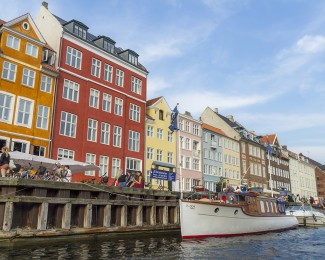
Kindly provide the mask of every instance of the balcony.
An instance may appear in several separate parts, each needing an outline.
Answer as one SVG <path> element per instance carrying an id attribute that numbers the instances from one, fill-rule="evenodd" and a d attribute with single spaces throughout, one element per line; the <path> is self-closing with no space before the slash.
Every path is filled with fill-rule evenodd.
<path id="1" fill-rule="evenodd" d="M 211 145 L 210 143 L 211 148 L 212 148 L 216 149 L 217 147 L 217 142 L 215 141 L 211 141 Z"/>

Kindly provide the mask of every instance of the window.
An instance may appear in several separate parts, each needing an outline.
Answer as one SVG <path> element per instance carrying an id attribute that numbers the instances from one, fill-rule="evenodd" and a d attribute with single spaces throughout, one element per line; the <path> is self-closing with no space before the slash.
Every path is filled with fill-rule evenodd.
<path id="1" fill-rule="evenodd" d="M 39 105 L 38 107 L 38 111 L 36 127 L 42 129 L 48 129 L 49 114 L 50 108 L 46 106 Z"/>
<path id="2" fill-rule="evenodd" d="M 44 157 L 45 155 L 45 147 L 41 146 L 34 146 L 33 149 L 33 155 L 42 156 Z"/>
<path id="3" fill-rule="evenodd" d="M 135 122 L 140 122 L 140 107 L 131 103 L 130 106 L 130 120 L 137 121 Z"/>
<path id="4" fill-rule="evenodd" d="M 99 176 L 107 176 L 108 178 L 108 157 L 106 156 L 102 156 L 102 155 L 100 156 L 99 165 L 100 169 L 99 174 Z"/>
<path id="5" fill-rule="evenodd" d="M 66 64 L 75 68 L 79 69 L 79 70 L 81 69 L 81 65 L 82 53 L 79 51 L 69 46 L 67 48 L 66 60 Z"/>
<path id="6" fill-rule="evenodd" d="M 162 161 L 163 159 L 163 151 L 158 149 L 157 152 L 157 161 Z"/>
<path id="7" fill-rule="evenodd" d="M 191 190 L 191 179 L 190 178 L 186 178 L 186 190 L 189 191 Z"/>
<path id="8" fill-rule="evenodd" d="M 147 159 L 153 160 L 153 153 L 154 149 L 150 147 L 147 147 Z"/>
<path id="9" fill-rule="evenodd" d="M 158 128 L 157 131 L 157 139 L 161 139 L 162 141 L 163 137 L 163 129 Z"/>
<path id="10" fill-rule="evenodd" d="M 30 144 L 29 142 L 24 140 L 16 139 L 13 138 L 12 141 L 11 146 L 11 150 L 14 151 L 18 151 L 24 153 L 29 153 Z"/>
<path id="11" fill-rule="evenodd" d="M 173 153 L 172 152 L 168 152 L 167 157 L 167 162 L 171 164 L 173 163 Z"/>
<path id="12" fill-rule="evenodd" d="M 41 79 L 41 83 L 40 90 L 44 92 L 51 93 L 52 79 L 52 78 L 45 75 L 42 75 Z"/>
<path id="13" fill-rule="evenodd" d="M 190 130 L 190 122 L 186 121 L 186 132 L 188 132 L 189 134 Z"/>
<path id="14" fill-rule="evenodd" d="M 122 116 L 123 110 L 123 99 L 119 98 L 115 98 L 114 113 L 115 114 L 121 116 Z"/>
<path id="15" fill-rule="evenodd" d="M 164 120 L 164 111 L 163 110 L 159 110 L 159 120 Z"/>
<path id="16" fill-rule="evenodd" d="M 32 123 L 34 101 L 30 100 L 31 99 L 26 99 L 19 97 L 18 98 L 18 102 L 17 100 L 18 106 L 16 113 L 16 119 L 15 123 L 16 125 L 25 126 L 30 128 Z"/>
<path id="17" fill-rule="evenodd" d="M 139 152 L 140 138 L 140 133 L 133 131 L 130 130 L 129 133 L 128 148 L 130 151 L 134 151 Z"/>
<path id="18" fill-rule="evenodd" d="M 28 86 L 33 88 L 34 87 L 35 73 L 34 71 L 24 68 L 23 71 L 22 81 L 22 85 Z"/>
<path id="19" fill-rule="evenodd" d="M 104 69 L 104 80 L 111 83 L 112 81 L 112 79 L 113 67 L 107 64 L 105 64 Z"/>
<path id="20" fill-rule="evenodd" d="M 154 130 L 153 126 L 147 126 L 147 136 L 152 137 L 153 137 Z"/>
<path id="21" fill-rule="evenodd" d="M 193 124 L 193 134 L 195 135 L 199 135 L 199 126 L 197 124 Z"/>
<path id="22" fill-rule="evenodd" d="M 91 75 L 92 75 L 99 78 L 100 77 L 101 61 L 94 58 L 92 58 L 92 64 Z"/>
<path id="23" fill-rule="evenodd" d="M 101 124 L 101 144 L 109 145 L 110 129 L 110 124 L 103 122 Z"/>
<path id="24" fill-rule="evenodd" d="M 3 62 L 2 78 L 12 81 L 15 81 L 16 77 L 16 75 L 17 65 L 10 63 L 6 61 Z"/>
<path id="25" fill-rule="evenodd" d="M 130 62 L 135 65 L 138 65 L 138 60 L 136 56 L 129 54 L 129 62 Z"/>
<path id="26" fill-rule="evenodd" d="M 127 169 L 135 171 L 139 171 L 141 168 L 141 162 L 143 161 L 136 159 L 130 158 L 126 158 L 126 167 Z"/>
<path id="27" fill-rule="evenodd" d="M 113 46 L 115 45 L 109 42 L 104 40 L 103 43 L 103 48 L 108 51 L 112 53 L 114 53 L 115 46 Z"/>
<path id="28" fill-rule="evenodd" d="M 122 87 L 123 87 L 124 79 L 124 72 L 122 70 L 116 69 L 116 85 Z"/>
<path id="29" fill-rule="evenodd" d="M 87 140 L 89 141 L 96 142 L 97 140 L 97 131 L 98 121 L 93 119 L 88 119 L 88 125 Z"/>
<path id="30" fill-rule="evenodd" d="M 32 44 L 28 43 L 26 44 L 26 48 L 25 52 L 26 54 L 31 56 L 37 58 L 38 54 L 38 47 Z"/>
<path id="31" fill-rule="evenodd" d="M 73 33 L 80 37 L 84 39 L 86 39 L 86 37 L 87 33 L 85 29 L 76 24 L 74 24 L 73 31 Z"/>
<path id="32" fill-rule="evenodd" d="M 183 121 L 181 118 L 179 121 L 179 130 L 183 130 Z"/>
<path id="33" fill-rule="evenodd" d="M 121 147 L 121 142 L 122 132 L 122 128 L 118 126 L 114 126 L 113 141 L 113 146 L 117 147 Z"/>
<path id="34" fill-rule="evenodd" d="M 6 93 L 0 92 L 0 121 L 2 122 L 11 123 L 12 121 L 13 112 L 14 106 L 14 101 L 13 103 L 15 96 Z"/>
<path id="35" fill-rule="evenodd" d="M 96 155 L 94 154 L 86 153 L 86 160 L 85 162 L 89 164 L 95 164 L 96 162 Z M 93 170 L 91 171 L 85 171 L 85 175 L 91 176 L 95 176 L 95 171 Z"/>
<path id="36" fill-rule="evenodd" d="M 76 115 L 66 112 L 62 111 L 61 113 L 60 130 L 60 135 L 62 135 L 70 137 L 76 137 L 76 133 L 77 117 Z"/>
<path id="37" fill-rule="evenodd" d="M 99 104 L 99 97 L 100 93 L 99 91 L 94 89 L 90 89 L 89 105 L 90 107 L 97 108 L 98 110 Z"/>
<path id="38" fill-rule="evenodd" d="M 191 162 L 190 161 L 190 157 L 186 157 L 185 160 L 185 167 L 186 169 L 190 169 Z"/>
<path id="39" fill-rule="evenodd" d="M 103 92 L 102 108 L 102 110 L 107 112 L 111 112 L 111 106 L 112 96 L 108 94 L 104 93 Z"/>
<path id="40" fill-rule="evenodd" d="M 169 131 L 168 132 L 168 142 L 173 142 L 173 133 Z"/>
<path id="41" fill-rule="evenodd" d="M 118 172 L 119 172 L 120 168 L 121 160 L 117 158 L 112 158 L 112 172 L 111 177 L 114 178 L 116 177 Z"/>
<path id="42" fill-rule="evenodd" d="M 137 94 L 141 95 L 142 91 L 142 82 L 141 80 L 137 78 L 132 76 L 131 81 L 131 91 Z"/>
<path id="43" fill-rule="evenodd" d="M 63 96 L 61 96 L 65 99 L 67 99 L 74 102 L 78 102 L 79 96 L 79 84 L 76 83 L 72 81 L 65 79 L 64 82 L 63 92 Z"/>
<path id="44" fill-rule="evenodd" d="M 7 46 L 16 50 L 19 50 L 20 46 L 20 39 L 17 38 L 11 35 L 8 35 L 7 37 L 6 46 Z"/>
<path id="45" fill-rule="evenodd" d="M 199 159 L 193 159 L 193 169 L 195 170 L 199 170 Z"/>
<path id="46" fill-rule="evenodd" d="M 58 152 L 57 159 L 59 160 L 65 158 L 70 159 L 74 159 L 74 152 L 75 151 L 66 149 L 60 148 L 58 148 Z"/>
<path id="47" fill-rule="evenodd" d="M 185 149 L 190 150 L 191 148 L 191 143 L 189 138 L 186 138 L 185 143 Z"/>

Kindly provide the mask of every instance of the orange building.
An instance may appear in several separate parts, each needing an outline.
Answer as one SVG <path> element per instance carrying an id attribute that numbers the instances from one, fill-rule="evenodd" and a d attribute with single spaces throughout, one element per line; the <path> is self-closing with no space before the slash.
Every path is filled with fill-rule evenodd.
<path id="1" fill-rule="evenodd" d="M 0 147 L 7 146 L 12 151 L 18 151 L 48 157 L 50 152 L 53 108 L 55 92 L 56 80 L 58 73 L 54 66 L 56 57 L 55 52 L 48 46 L 31 17 L 30 14 L 26 14 L 8 22 L 0 21 Z"/>

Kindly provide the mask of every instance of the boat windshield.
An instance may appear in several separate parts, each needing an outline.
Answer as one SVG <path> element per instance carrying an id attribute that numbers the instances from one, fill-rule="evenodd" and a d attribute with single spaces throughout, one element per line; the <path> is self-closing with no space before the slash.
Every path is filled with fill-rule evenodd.
<path id="1" fill-rule="evenodd" d="M 290 206 L 286 209 L 289 211 L 295 211 L 302 210 L 302 206 Z"/>

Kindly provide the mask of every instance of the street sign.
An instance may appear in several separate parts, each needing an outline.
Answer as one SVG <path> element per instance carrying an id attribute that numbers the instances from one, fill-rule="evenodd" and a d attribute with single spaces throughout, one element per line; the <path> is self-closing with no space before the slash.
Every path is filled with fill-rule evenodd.
<path id="1" fill-rule="evenodd" d="M 156 179 L 170 181 L 176 181 L 176 173 L 174 172 L 162 170 L 156 169 L 152 169 L 151 171 L 150 178 L 152 179 Z"/>

